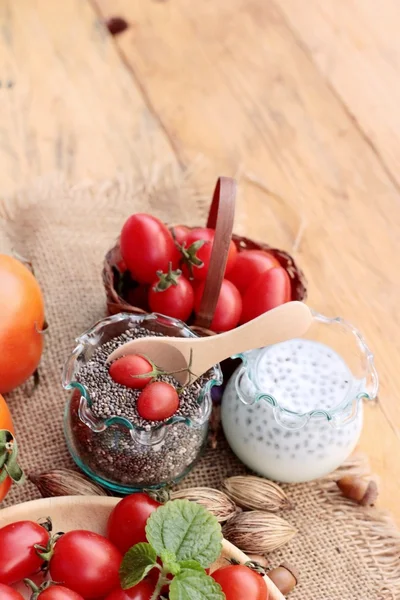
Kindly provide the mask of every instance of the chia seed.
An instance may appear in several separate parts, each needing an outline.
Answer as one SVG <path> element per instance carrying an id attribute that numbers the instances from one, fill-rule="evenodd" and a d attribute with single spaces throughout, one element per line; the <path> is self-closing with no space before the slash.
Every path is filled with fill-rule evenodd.
<path id="1" fill-rule="evenodd" d="M 204 419 L 204 403 L 199 400 L 202 390 L 211 377 L 212 373 L 205 374 L 179 392 L 180 404 L 177 412 L 169 420 L 173 423 L 146 421 L 137 412 L 137 400 L 141 391 L 125 387 L 115 382 L 109 375 L 109 366 L 106 362 L 110 353 L 121 345 L 133 339 L 150 335 L 162 336 L 162 334 L 140 327 L 133 327 L 100 346 L 76 374 L 76 380 L 87 389 L 90 400 L 90 408 L 77 389 L 72 395 L 69 415 L 70 437 L 73 452 L 93 474 L 103 479 L 103 484 L 107 483 L 133 489 L 162 485 L 177 480 L 189 470 L 199 455 L 206 438 L 209 418 Z M 176 388 L 181 386 L 172 375 L 160 376 L 159 381 L 168 382 Z M 116 416 L 110 424 L 104 422 Z M 129 421 L 131 425 L 122 423 L 122 419 Z"/>

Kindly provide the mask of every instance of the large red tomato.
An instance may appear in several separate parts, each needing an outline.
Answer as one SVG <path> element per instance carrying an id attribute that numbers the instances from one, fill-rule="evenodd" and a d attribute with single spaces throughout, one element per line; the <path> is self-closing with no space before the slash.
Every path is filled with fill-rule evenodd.
<path id="1" fill-rule="evenodd" d="M 234 328 L 238 324 L 242 309 L 242 300 L 239 292 L 235 286 L 229 281 L 224 279 L 222 283 L 220 292 L 215 312 L 210 328 L 216 332 L 223 332 Z M 199 312 L 202 297 L 204 292 L 205 282 L 204 282 L 195 290 L 195 311 Z"/>
<path id="2" fill-rule="evenodd" d="M 196 258 L 203 262 L 203 266 L 192 266 L 193 275 L 194 279 L 205 280 L 209 268 L 215 233 L 214 229 L 206 228 L 196 228 L 191 230 L 185 241 L 186 249 L 190 249 L 190 246 L 196 242 L 203 241 L 205 242 L 195 253 Z M 237 255 L 237 249 L 233 241 L 231 239 L 225 273 L 229 273 L 234 266 Z M 186 268 L 184 273 L 187 273 Z"/>
<path id="3" fill-rule="evenodd" d="M 0 583 L 10 585 L 30 576 L 41 568 L 43 561 L 38 555 L 34 547 L 36 545 L 43 547 L 47 546 L 49 539 L 49 534 L 47 530 L 38 524 L 31 521 L 20 521 L 5 526 L 0 529 L 0 571 Z"/>
<path id="4" fill-rule="evenodd" d="M 57 542 L 50 563 L 50 573 L 53 580 L 76 592 L 88 600 L 103 597 L 119 586 L 119 572 L 122 556 L 118 549 L 106 538 L 93 532 L 82 530 L 66 532 Z"/>
<path id="5" fill-rule="evenodd" d="M 243 309 L 240 322 L 245 323 L 274 308 L 291 300 L 291 285 L 289 276 L 285 270 L 281 267 L 277 267 L 269 270 L 259 276 L 247 289 L 243 298 Z"/>
<path id="6" fill-rule="evenodd" d="M 274 267 L 279 267 L 280 265 L 279 261 L 271 254 L 262 250 L 244 250 L 238 254 L 233 269 L 227 274 L 227 278 L 238 288 L 239 292 L 243 295 L 246 290 L 253 281 L 255 281 L 260 274 Z"/>
<path id="7" fill-rule="evenodd" d="M 6 585 L 0 583 L 0 599 L 3 600 L 24 600 L 21 594 L 12 588 Z"/>
<path id="8" fill-rule="evenodd" d="M 120 240 L 120 248 L 123 259 L 133 278 L 140 283 L 151 283 L 155 280 L 157 270 L 167 272 L 170 262 L 175 269 L 179 261 L 180 255 L 176 247 L 172 236 L 169 230 L 160 220 L 153 216 L 146 214 L 134 214 L 127 220 L 122 229 Z"/>
<path id="9" fill-rule="evenodd" d="M 34 372 L 39 364 L 43 348 L 43 336 L 40 332 L 42 331 L 44 322 L 44 303 L 39 284 L 29 269 L 19 261 L 10 256 L 0 254 L 0 393 L 7 393 L 25 382 Z"/>
<path id="10" fill-rule="evenodd" d="M 148 517 L 161 505 L 145 493 L 137 493 L 128 496 L 121 500 L 112 511 L 108 521 L 107 530 L 107 536 L 122 553 L 126 553 L 132 546 L 141 542 L 147 542 L 145 530 Z"/>
<path id="11" fill-rule="evenodd" d="M 245 598 L 250 600 L 268 600 L 268 590 L 264 581 L 263 576 L 244 565 L 229 565 L 220 568 L 211 574 L 215 581 L 220 584 L 227 600 L 244 600 Z"/>
<path id="12" fill-rule="evenodd" d="M 194 302 L 194 293 L 192 285 L 184 275 L 179 275 L 180 271 L 175 272 L 171 272 L 167 275 L 163 274 L 160 278 L 164 278 L 165 284 L 167 288 L 163 290 L 163 281 L 159 279 L 150 287 L 149 296 L 149 304 L 152 311 L 178 319 L 185 321 L 189 318 L 193 310 Z"/>
<path id="13" fill-rule="evenodd" d="M 122 590 L 121 588 L 116 589 L 107 596 L 106 600 L 150 600 L 152 595 L 154 591 L 155 586 L 147 580 L 144 580 L 135 586 L 126 590 Z"/>

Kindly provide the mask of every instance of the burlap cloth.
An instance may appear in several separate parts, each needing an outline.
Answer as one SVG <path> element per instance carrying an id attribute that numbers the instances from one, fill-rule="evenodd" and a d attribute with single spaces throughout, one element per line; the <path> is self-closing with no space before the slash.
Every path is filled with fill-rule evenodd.
<path id="1" fill-rule="evenodd" d="M 47 343 L 40 370 L 41 384 L 32 397 L 28 397 L 28 385 L 7 396 L 17 429 L 24 470 L 40 472 L 52 467 L 73 466 L 65 445 L 62 428 L 63 406 L 67 398 L 60 385 L 62 365 L 73 347 L 75 337 L 105 315 L 105 298 L 101 278 L 102 259 L 116 237 L 125 218 L 134 211 L 152 212 L 168 222 L 204 223 L 208 202 L 186 177 L 157 174 L 155 186 L 142 184 L 126 178 L 95 185 L 90 183 L 70 188 L 61 179 L 42 180 L 36 186 L 14 198 L 0 201 L 0 251 L 19 253 L 32 261 L 46 298 L 46 314 L 50 327 L 46 335 Z M 400 536 L 386 515 L 373 509 L 364 509 L 343 498 L 332 481 L 328 479 L 310 484 L 288 486 L 289 493 L 297 508 L 284 516 L 300 530 L 289 545 L 269 556 L 272 566 L 284 560 L 296 565 L 301 575 L 301 582 L 292 595 L 293 600 L 383 600 L 400 598 Z M 184 486 L 201 485 L 218 486 L 225 476 L 245 471 L 222 439 L 216 451 L 208 450 L 195 469 L 184 481 Z M 30 483 L 21 488 L 14 487 L 4 506 L 36 498 L 39 494 Z M 361 461 L 356 460 L 350 468 L 356 470 L 367 469 Z"/>

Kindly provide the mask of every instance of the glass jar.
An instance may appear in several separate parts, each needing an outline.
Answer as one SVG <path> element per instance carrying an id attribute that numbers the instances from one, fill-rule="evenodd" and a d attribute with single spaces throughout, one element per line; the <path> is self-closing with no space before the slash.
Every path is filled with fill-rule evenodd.
<path id="1" fill-rule="evenodd" d="M 242 361 L 228 383 L 223 396 L 221 415 L 225 436 L 236 455 L 251 469 L 268 478 L 284 482 L 302 482 L 312 480 L 332 472 L 349 456 L 357 444 L 363 425 L 363 400 L 375 400 L 378 388 L 378 379 L 372 354 L 360 333 L 350 324 L 339 318 L 331 319 L 314 312 L 313 325 L 303 337 L 239 355 Z"/>
<path id="2" fill-rule="evenodd" d="M 117 493 L 126 494 L 145 488 L 156 488 L 175 482 L 185 476 L 198 458 L 207 437 L 208 423 L 212 407 L 211 388 L 222 383 L 222 375 L 219 365 L 214 366 L 205 385 L 200 388 L 191 414 L 175 415 L 166 421 L 150 427 L 140 427 L 120 414 L 113 414 L 105 418 L 99 418 L 93 413 L 91 394 L 96 393 L 77 381 L 79 371 L 102 345 L 138 326 L 165 336 L 197 337 L 183 322 L 156 314 L 136 315 L 121 313 L 101 321 L 78 338 L 76 347 L 65 364 L 63 376 L 63 388 L 73 391 L 66 406 L 64 421 L 65 434 L 69 450 L 75 462 L 88 476 L 101 485 Z"/>

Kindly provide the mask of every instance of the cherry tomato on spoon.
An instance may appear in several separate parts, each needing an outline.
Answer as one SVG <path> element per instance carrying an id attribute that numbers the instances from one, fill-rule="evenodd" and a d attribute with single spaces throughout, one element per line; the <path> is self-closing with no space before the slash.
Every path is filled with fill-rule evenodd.
<path id="1" fill-rule="evenodd" d="M 253 600 L 268 600 L 268 590 L 264 581 L 263 576 L 244 565 L 229 565 L 220 568 L 211 574 L 215 581 L 220 584 L 227 600 L 243 600 L 246 598 Z"/>
<path id="2" fill-rule="evenodd" d="M 45 548 L 49 542 L 50 536 L 49 531 L 43 526 L 31 521 L 20 521 L 8 525 L 0 529 L 0 583 L 10 585 L 30 576 L 35 572 L 39 571 L 44 562 L 33 546 L 38 545 Z"/>
<path id="3" fill-rule="evenodd" d="M 140 355 L 127 355 L 118 359 L 112 363 L 109 369 L 109 374 L 113 380 L 121 385 L 134 389 L 142 389 L 151 381 L 152 377 L 134 377 L 138 375 L 143 375 L 152 371 L 153 367 L 150 362 Z"/>
<path id="4" fill-rule="evenodd" d="M 87 600 L 95 599 L 103 597 L 119 586 L 119 570 L 122 559 L 120 551 L 106 538 L 93 532 L 81 530 L 67 532 L 57 541 L 50 563 L 50 572 L 52 580 L 58 582 L 81 595 Z"/>
<path id="5" fill-rule="evenodd" d="M 128 496 L 121 500 L 115 507 L 110 515 L 107 526 L 107 537 L 122 553 L 126 553 L 132 546 L 141 542 L 147 542 L 145 529 L 148 518 L 161 504 L 144 493 L 137 493 Z"/>
<path id="6" fill-rule="evenodd" d="M 172 416 L 179 409 L 179 397 L 175 388 L 167 382 L 157 381 L 146 386 L 139 395 L 137 402 L 137 409 L 140 416 L 144 419 L 151 421 L 162 421 Z"/>

